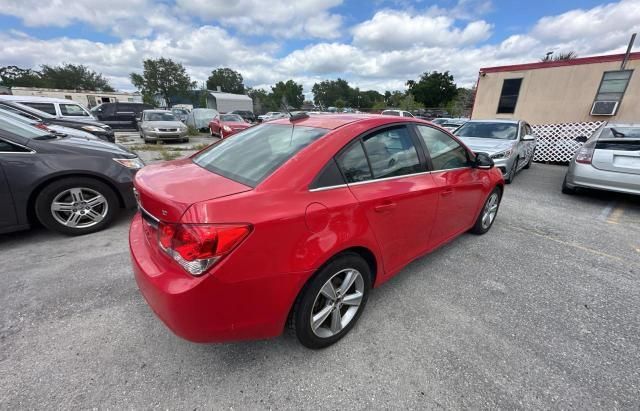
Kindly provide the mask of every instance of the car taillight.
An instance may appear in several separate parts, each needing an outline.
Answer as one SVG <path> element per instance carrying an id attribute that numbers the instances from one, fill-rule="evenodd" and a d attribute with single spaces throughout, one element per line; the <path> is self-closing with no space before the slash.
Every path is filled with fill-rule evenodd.
<path id="1" fill-rule="evenodd" d="M 38 124 L 34 126 L 36 127 L 43 130 L 50 132 L 52 131 L 43 123 L 38 123 Z"/>
<path id="2" fill-rule="evenodd" d="M 244 224 L 180 224 L 160 223 L 158 229 L 158 240 L 160 248 L 164 251 L 183 267 L 186 271 L 195 276 L 202 275 L 219 260 L 234 249 L 247 237 L 251 230 L 251 226 Z"/>
<path id="3" fill-rule="evenodd" d="M 591 164 L 594 151 L 594 148 L 590 147 L 584 147 L 584 146 L 578 150 L 575 161 L 578 163 L 585 164 Z"/>

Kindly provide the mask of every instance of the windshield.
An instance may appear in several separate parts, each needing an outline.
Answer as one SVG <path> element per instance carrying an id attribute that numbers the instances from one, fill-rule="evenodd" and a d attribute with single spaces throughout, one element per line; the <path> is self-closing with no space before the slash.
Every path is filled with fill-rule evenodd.
<path id="1" fill-rule="evenodd" d="M 32 126 L 23 122 L 15 120 L 7 115 L 0 115 L 0 130 L 9 132 L 18 136 L 25 138 L 33 139 L 45 137 L 53 137 L 50 133 L 46 131 Z"/>
<path id="2" fill-rule="evenodd" d="M 516 123 L 488 122 L 468 122 L 455 131 L 455 135 L 459 137 L 470 137 L 509 140 L 515 140 L 517 136 L 518 125 Z"/>
<path id="3" fill-rule="evenodd" d="M 640 126 L 638 127 L 614 126 L 616 127 L 610 127 L 604 128 L 599 138 L 604 139 L 627 138 L 636 139 L 640 138 Z"/>
<path id="4" fill-rule="evenodd" d="M 328 132 L 326 129 L 288 125 L 264 124 L 249 129 L 228 139 L 224 139 L 192 158 L 194 163 L 210 171 L 241 183 L 254 187 L 299 151 Z"/>
<path id="5" fill-rule="evenodd" d="M 240 116 L 236 114 L 228 114 L 224 115 L 221 115 L 221 119 L 222 121 L 235 122 L 244 122 L 244 121 L 241 116 Z"/>
<path id="6" fill-rule="evenodd" d="M 185 109 L 172 109 L 172 113 L 173 112 L 176 114 L 188 114 L 188 111 Z"/>
<path id="7" fill-rule="evenodd" d="M 176 121 L 176 119 L 173 113 L 165 112 L 147 112 L 149 113 L 145 113 L 145 121 Z"/>

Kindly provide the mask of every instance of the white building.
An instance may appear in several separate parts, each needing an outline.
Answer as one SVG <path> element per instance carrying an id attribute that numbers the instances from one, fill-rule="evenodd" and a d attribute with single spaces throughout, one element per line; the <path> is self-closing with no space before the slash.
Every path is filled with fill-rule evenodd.
<path id="1" fill-rule="evenodd" d="M 48 97 L 66 99 L 75 101 L 86 107 L 90 108 L 98 105 L 102 103 L 115 102 L 142 102 L 142 96 L 140 93 L 114 92 L 83 90 L 50 89 L 46 88 L 24 87 L 11 87 L 11 94 L 15 95 L 30 96 Z"/>

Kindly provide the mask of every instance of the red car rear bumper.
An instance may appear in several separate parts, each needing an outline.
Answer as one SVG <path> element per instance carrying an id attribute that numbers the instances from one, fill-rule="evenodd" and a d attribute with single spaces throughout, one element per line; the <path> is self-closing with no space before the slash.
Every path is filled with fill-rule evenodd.
<path id="1" fill-rule="evenodd" d="M 246 275 L 238 276 L 238 281 L 232 282 L 220 281 L 220 272 L 223 268 L 224 261 L 210 272 L 200 277 L 191 276 L 173 262 L 154 244 L 150 244 L 145 233 L 141 216 L 137 214 L 132 222 L 129 235 L 131 258 L 136 281 L 142 294 L 155 313 L 176 335 L 193 342 L 220 342 L 234 340 L 269 338 L 281 334 L 291 306 L 301 285 L 310 273 L 285 274 L 274 276 Z"/>

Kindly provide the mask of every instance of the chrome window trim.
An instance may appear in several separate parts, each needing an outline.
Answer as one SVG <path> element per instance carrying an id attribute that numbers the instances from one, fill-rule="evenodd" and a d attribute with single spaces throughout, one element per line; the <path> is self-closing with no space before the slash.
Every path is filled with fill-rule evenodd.
<path id="1" fill-rule="evenodd" d="M 0 138 L 0 141 L 6 142 L 6 143 L 20 147 L 25 149 L 29 151 L 25 152 L 21 152 L 5 151 L 0 151 L 0 154 L 23 154 L 21 155 L 28 154 L 34 154 L 37 152 L 31 148 L 18 143 L 17 143 Z"/>
<path id="2" fill-rule="evenodd" d="M 423 171 L 425 172 L 414 173 L 388 177 L 384 178 L 376 178 L 369 180 L 358 182 L 351 183 L 347 183 L 348 186 L 359 185 L 371 183 L 376 182 L 385 181 L 403 178 L 416 176 L 420 175 L 431 174 L 431 171 Z"/>
<path id="3" fill-rule="evenodd" d="M 349 186 L 346 184 L 341 184 L 339 185 L 328 186 L 311 189 L 307 190 L 310 192 L 314 192 L 330 190 L 340 188 L 344 188 Z"/>

